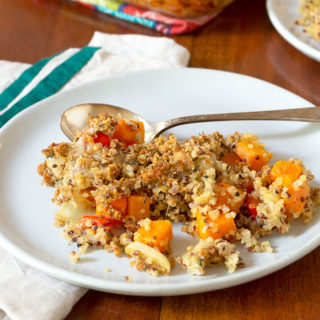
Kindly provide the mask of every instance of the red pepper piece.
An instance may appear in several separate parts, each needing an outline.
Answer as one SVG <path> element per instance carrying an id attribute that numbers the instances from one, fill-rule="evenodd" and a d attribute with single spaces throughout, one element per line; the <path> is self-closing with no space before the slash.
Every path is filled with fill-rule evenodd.
<path id="1" fill-rule="evenodd" d="M 83 216 L 83 217 L 79 219 L 79 223 L 83 226 L 81 227 L 86 227 L 85 223 L 89 220 L 94 225 L 98 227 L 110 227 L 121 226 L 122 224 L 123 223 L 119 220 L 112 219 L 107 217 L 89 216 Z"/>
<path id="2" fill-rule="evenodd" d="M 253 190 L 254 192 L 253 180 L 252 182 L 250 179 L 249 184 L 246 188 L 247 190 L 247 194 L 250 194 Z"/>
<path id="3" fill-rule="evenodd" d="M 253 220 L 255 220 L 257 215 L 257 207 L 259 203 L 259 200 L 250 195 L 247 195 L 246 198 L 246 203 L 247 207 L 249 210 Z"/>
<path id="4" fill-rule="evenodd" d="M 98 132 L 96 135 L 95 139 L 94 137 L 94 142 L 96 143 L 100 143 L 104 146 L 110 147 L 110 137 L 107 135 L 101 132 Z"/>

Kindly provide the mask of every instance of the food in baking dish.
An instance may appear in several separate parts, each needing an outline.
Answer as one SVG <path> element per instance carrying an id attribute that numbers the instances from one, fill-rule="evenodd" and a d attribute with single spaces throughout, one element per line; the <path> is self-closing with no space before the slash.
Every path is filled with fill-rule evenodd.
<path id="1" fill-rule="evenodd" d="M 158 11 L 175 17 L 184 18 L 189 18 L 207 15 L 211 14 L 218 13 L 224 8 L 233 2 L 235 0 L 127 0 L 128 3 L 145 8 Z"/>

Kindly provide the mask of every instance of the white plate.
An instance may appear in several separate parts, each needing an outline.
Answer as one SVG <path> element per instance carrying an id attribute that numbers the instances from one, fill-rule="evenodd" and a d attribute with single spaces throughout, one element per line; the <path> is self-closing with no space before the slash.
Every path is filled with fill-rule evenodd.
<path id="1" fill-rule="evenodd" d="M 195 293 L 224 288 L 236 285 L 258 278 L 282 268 L 300 258 L 315 248 L 320 244 L 319 215 L 317 215 L 313 223 L 307 226 L 300 221 L 295 222 L 291 232 L 281 236 L 277 234 L 268 237 L 276 250 L 275 254 L 263 253 L 252 253 L 242 250 L 244 261 L 247 266 L 229 275 L 224 267 L 213 267 L 204 277 L 191 277 L 178 264 L 169 277 L 153 277 L 130 268 L 128 259 L 124 257 L 119 259 L 101 250 L 94 251 L 84 255 L 80 263 L 74 265 L 68 258 L 71 249 L 62 238 L 59 230 L 53 226 L 53 217 L 58 208 L 51 201 L 53 189 L 40 185 L 41 178 L 36 173 L 37 165 L 45 159 L 39 151 L 51 143 L 66 140 L 59 127 L 59 117 L 67 107 L 80 103 L 91 102 L 105 102 L 131 109 L 152 122 L 160 121 L 173 117 L 193 114 L 244 111 L 311 106 L 307 101 L 287 91 L 266 82 L 237 74 L 201 69 L 176 69 L 139 72 L 105 78 L 57 95 L 42 102 L 22 112 L 3 127 L 0 132 L 0 141 L 2 145 L 0 155 L 0 244 L 18 258 L 30 265 L 56 278 L 78 285 L 108 292 L 141 295 L 173 295 Z M 255 132 L 275 155 L 275 159 L 286 159 L 291 156 L 304 159 L 306 164 L 319 179 L 320 155 L 317 148 L 312 148 L 320 138 L 320 126 L 315 124 L 292 122 L 254 122 L 244 121 L 237 122 L 204 123 L 195 125 L 186 125 L 171 131 L 181 137 L 188 137 L 203 131 L 208 133 L 218 130 L 225 134 L 237 130 L 241 132 Z M 193 238 L 179 231 L 179 225 L 175 225 L 172 245 L 174 256 L 184 252 L 187 246 L 196 242 Z M 132 282 L 126 282 L 124 276 L 131 276 Z M 109 273 L 104 272 L 106 268 L 112 269 Z"/>
<path id="2" fill-rule="evenodd" d="M 299 0 L 267 0 L 267 11 L 270 19 L 272 23 L 279 33 L 285 39 L 293 46 L 304 54 L 313 59 L 320 62 L 320 43 L 311 38 L 307 33 L 303 32 L 304 27 L 296 25 L 295 21 L 300 18 L 298 9 L 299 5 Z"/>

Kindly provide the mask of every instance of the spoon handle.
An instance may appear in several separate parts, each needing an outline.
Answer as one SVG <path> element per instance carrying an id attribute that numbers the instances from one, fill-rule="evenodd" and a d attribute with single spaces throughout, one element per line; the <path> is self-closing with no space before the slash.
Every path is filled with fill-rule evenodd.
<path id="1" fill-rule="evenodd" d="M 170 128 L 185 124 L 195 123 L 199 122 L 222 121 L 249 120 L 276 120 L 293 121 L 316 122 L 320 122 L 320 107 L 310 107 L 308 108 L 289 109 L 275 110 L 265 111 L 232 113 L 212 114 L 198 115 L 181 117 L 154 124 L 155 128 L 157 132 L 155 137 L 162 133 L 164 131 Z"/>

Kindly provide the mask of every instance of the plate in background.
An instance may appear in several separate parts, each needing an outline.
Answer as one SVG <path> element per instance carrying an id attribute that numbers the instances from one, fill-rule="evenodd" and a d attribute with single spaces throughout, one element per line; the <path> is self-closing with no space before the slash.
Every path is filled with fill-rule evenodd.
<path id="1" fill-rule="evenodd" d="M 313 59 L 320 62 L 320 43 L 311 38 L 311 36 L 304 32 L 304 27 L 295 24 L 295 21 L 300 18 L 299 9 L 299 0 L 267 0 L 267 11 L 270 19 L 273 25 L 280 35 L 293 46 L 304 54 Z"/>
<path id="2" fill-rule="evenodd" d="M 205 276 L 191 276 L 177 264 L 171 275 L 166 277 L 154 277 L 131 268 L 127 257 L 117 258 L 103 250 L 92 251 L 82 257 L 79 263 L 73 264 L 69 258 L 69 252 L 75 248 L 69 246 L 61 236 L 59 230 L 53 226 L 54 215 L 58 208 L 51 201 L 54 192 L 53 188 L 42 186 L 36 168 L 45 158 L 40 151 L 51 143 L 66 140 L 59 127 L 60 116 L 66 108 L 76 104 L 90 102 L 118 105 L 134 111 L 152 122 L 162 121 L 170 118 L 186 115 L 301 107 L 311 106 L 309 102 L 285 90 L 264 81 L 237 74 L 210 70 L 185 68 L 187 69 L 170 69 L 136 72 L 109 77 L 86 84 L 49 98 L 22 112 L 8 122 L 0 131 L 1 150 L 0 155 L 0 244 L 9 252 L 26 263 L 58 279 L 81 286 L 114 293 L 137 295 L 172 295 L 196 293 L 230 287 L 256 279 L 286 266 L 308 253 L 320 244 L 320 215 L 317 215 L 311 225 L 305 225 L 300 221 L 295 222 L 290 232 L 284 235 L 277 234 L 266 237 L 276 249 L 275 253 L 252 253 L 240 248 L 246 266 L 230 275 L 223 266 L 212 267 Z M 307 167 L 319 178 L 320 153 L 315 145 L 320 139 L 320 124 L 315 124 L 292 122 L 239 121 L 235 122 L 200 123 L 183 126 L 170 130 L 182 139 L 203 132 L 209 133 L 217 130 L 226 135 L 235 131 L 256 133 L 271 152 L 275 154 L 273 161 L 290 157 L 303 158 Z M 188 245 L 195 243 L 195 239 L 180 231 L 180 227 L 177 223 L 174 227 L 174 238 L 172 242 L 173 256 L 177 256 L 185 252 Z M 126 282 L 124 276 L 131 276 L 132 282 Z M 111 269 L 109 273 L 104 272 L 106 268 Z"/>

